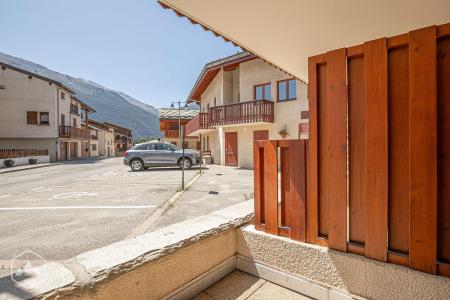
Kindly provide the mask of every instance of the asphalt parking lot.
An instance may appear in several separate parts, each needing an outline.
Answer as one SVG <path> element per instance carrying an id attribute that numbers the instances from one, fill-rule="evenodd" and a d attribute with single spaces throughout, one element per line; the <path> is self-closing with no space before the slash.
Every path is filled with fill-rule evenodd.
<path id="1" fill-rule="evenodd" d="M 178 168 L 169 168 L 151 169 L 139 172 L 131 172 L 129 168 L 123 165 L 121 157 L 101 160 L 82 160 L 49 167 L 10 173 L 0 175 L 0 261 L 8 261 L 25 251 L 30 250 L 49 260 L 64 260 L 83 252 L 107 245 L 125 238 L 151 215 L 157 208 L 174 194 L 180 186 L 181 172 Z M 190 181 L 198 172 L 198 167 L 186 171 L 186 179 Z"/>

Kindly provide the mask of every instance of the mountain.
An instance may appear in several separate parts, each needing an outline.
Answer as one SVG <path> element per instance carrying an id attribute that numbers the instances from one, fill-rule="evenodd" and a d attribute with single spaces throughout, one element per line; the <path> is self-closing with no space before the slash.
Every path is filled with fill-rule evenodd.
<path id="1" fill-rule="evenodd" d="M 91 81 L 56 72 L 36 63 L 19 58 L 0 52 L 0 61 L 8 64 L 60 82 L 75 92 L 77 98 L 93 108 L 97 112 L 90 114 L 90 118 L 100 122 L 109 122 L 132 129 L 132 133 L 134 138 L 155 137 L 160 137 L 161 133 L 159 129 L 158 111 L 155 107 L 144 103 L 122 92 L 116 91 Z"/>

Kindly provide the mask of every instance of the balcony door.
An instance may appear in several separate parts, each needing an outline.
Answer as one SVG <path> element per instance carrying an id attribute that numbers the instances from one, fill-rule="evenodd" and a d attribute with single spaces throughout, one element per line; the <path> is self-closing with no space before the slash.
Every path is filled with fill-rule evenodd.
<path id="1" fill-rule="evenodd" d="M 238 166 L 238 149 L 237 136 L 237 132 L 226 132 L 225 135 L 225 164 L 228 166 Z"/>

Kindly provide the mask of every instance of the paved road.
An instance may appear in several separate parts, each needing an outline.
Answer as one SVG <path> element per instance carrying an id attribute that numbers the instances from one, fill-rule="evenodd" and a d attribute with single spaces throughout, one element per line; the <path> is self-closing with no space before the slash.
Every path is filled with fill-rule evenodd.
<path id="1" fill-rule="evenodd" d="M 124 238 L 151 215 L 157 208 L 174 194 L 179 186 L 181 173 L 178 168 L 148 170 L 140 172 L 131 172 L 128 167 L 124 166 L 121 158 L 109 158 L 111 159 L 77 161 L 61 165 L 0 175 L 0 260 L 9 260 L 26 250 L 32 250 L 48 260 L 61 260 L 70 258 L 80 253 L 106 245 Z M 186 172 L 186 177 L 191 180 L 199 170 L 193 169 Z"/>

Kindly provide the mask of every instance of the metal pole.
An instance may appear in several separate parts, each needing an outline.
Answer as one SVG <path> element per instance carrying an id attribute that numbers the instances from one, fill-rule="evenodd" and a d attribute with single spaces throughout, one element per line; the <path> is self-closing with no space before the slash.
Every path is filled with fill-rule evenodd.
<path id="1" fill-rule="evenodd" d="M 199 134 L 200 144 L 200 175 L 202 172 L 202 164 L 203 160 L 202 155 L 202 151 L 203 147 L 202 142 L 202 138 L 201 134 Z"/>
<path id="2" fill-rule="evenodd" d="M 182 168 L 182 190 L 186 189 L 185 188 L 185 184 L 184 167 L 184 163 L 185 157 L 184 159 L 185 154 L 184 141 L 184 132 L 183 128 L 181 128 L 182 136 L 182 155 L 183 159 Z"/>

